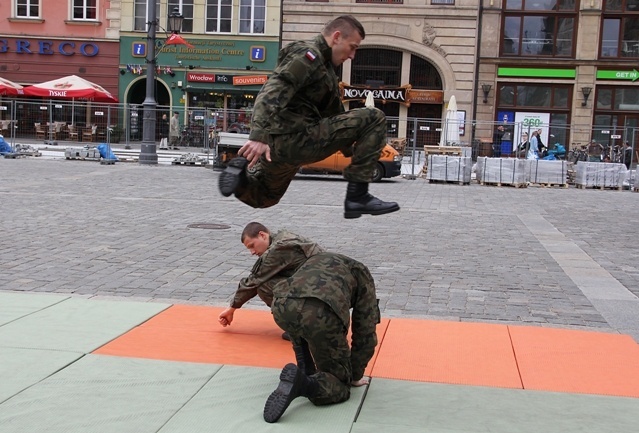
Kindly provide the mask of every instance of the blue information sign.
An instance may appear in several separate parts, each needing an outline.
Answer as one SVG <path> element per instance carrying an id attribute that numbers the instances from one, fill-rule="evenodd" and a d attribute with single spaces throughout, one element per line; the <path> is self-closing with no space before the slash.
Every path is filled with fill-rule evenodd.
<path id="1" fill-rule="evenodd" d="M 146 57 L 146 48 L 147 50 L 146 42 L 134 42 L 132 45 L 132 56 L 135 57 Z"/>
<path id="2" fill-rule="evenodd" d="M 265 60 L 266 54 L 266 50 L 264 46 L 251 46 L 250 51 L 250 60 L 254 62 L 264 62 Z"/>

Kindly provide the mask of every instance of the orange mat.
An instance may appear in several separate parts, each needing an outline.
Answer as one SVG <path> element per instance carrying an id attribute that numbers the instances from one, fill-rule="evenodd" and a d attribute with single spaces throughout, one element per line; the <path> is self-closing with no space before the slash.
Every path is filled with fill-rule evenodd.
<path id="1" fill-rule="evenodd" d="M 639 397 L 639 347 L 631 337 L 626 335 L 558 329 L 516 326 L 510 326 L 510 331 L 517 360 L 525 389 L 635 397 Z"/>
<path id="2" fill-rule="evenodd" d="M 240 309 L 235 312 L 233 324 L 227 327 L 220 326 L 217 319 L 223 308 L 199 306 L 174 305 L 127 333 L 96 350 L 95 354 L 180 361 L 280 368 L 290 362 L 294 362 L 294 357 L 290 342 L 281 339 L 282 330 L 276 325 L 269 311 L 259 311 L 247 309 Z M 389 320 L 384 319 L 378 327 L 378 334 L 381 341 Z M 366 375 L 370 375 L 374 357 L 369 364 Z"/>
<path id="3" fill-rule="evenodd" d="M 639 397 L 639 347 L 631 337 L 623 335 L 548 328 L 404 319 L 383 319 L 378 328 L 379 345 L 366 371 L 367 376 L 403 380 L 594 394 Z M 281 331 L 274 322 L 270 312 L 242 309 L 236 311 L 233 325 L 223 328 L 216 319 L 223 308 L 200 306 L 174 305 L 132 330 L 95 351 L 96 354 L 193 362 L 279 368 L 295 360 L 290 343 L 281 339 Z"/>
<path id="4" fill-rule="evenodd" d="M 393 319 L 389 325 L 373 368 L 372 376 L 392 379 L 512 388 L 522 388 L 509 336 L 507 327 L 502 325 L 402 319 Z"/>

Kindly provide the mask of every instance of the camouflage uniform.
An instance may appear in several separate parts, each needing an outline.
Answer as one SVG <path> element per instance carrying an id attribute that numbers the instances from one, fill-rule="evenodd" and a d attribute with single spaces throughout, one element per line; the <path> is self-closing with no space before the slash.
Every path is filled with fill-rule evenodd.
<path id="1" fill-rule="evenodd" d="M 281 50 L 277 67 L 256 98 L 249 139 L 269 144 L 272 162 L 267 162 L 263 156 L 253 169 L 248 172 L 246 184 L 237 188 L 235 194 L 240 200 L 253 207 L 262 208 L 277 204 L 286 191 L 289 184 L 302 165 L 322 160 L 338 151 L 352 157 L 351 163 L 344 171 L 343 175 L 347 180 L 357 182 L 371 182 L 375 167 L 385 143 L 386 124 L 384 112 L 375 108 L 359 108 L 345 112 L 340 97 L 338 79 L 331 61 L 332 50 L 320 34 L 314 40 L 294 42 Z"/>
<path id="2" fill-rule="evenodd" d="M 350 396 L 351 381 L 361 379 L 377 344 L 376 325 L 381 321 L 373 277 L 364 265 L 343 255 L 323 252 L 315 255 L 307 260 L 292 277 L 286 279 L 275 286 L 272 310 L 276 323 L 289 334 L 294 345 L 302 344 L 302 339 L 307 341 L 318 371 L 313 376 L 319 384 L 319 392 L 309 399 L 316 405 L 337 403 L 347 400 Z M 352 326 L 352 347 L 348 345 L 347 334 Z M 352 325 L 350 311 L 352 307 Z"/>
<path id="3" fill-rule="evenodd" d="M 238 308 L 257 295 L 269 306 L 271 306 L 273 295 L 273 287 L 285 278 L 293 275 L 297 268 L 306 261 L 308 257 L 323 251 L 321 247 L 310 240 L 287 231 L 283 230 L 270 237 L 270 246 L 255 263 L 249 276 L 242 279 L 231 303 L 231 307 Z"/>

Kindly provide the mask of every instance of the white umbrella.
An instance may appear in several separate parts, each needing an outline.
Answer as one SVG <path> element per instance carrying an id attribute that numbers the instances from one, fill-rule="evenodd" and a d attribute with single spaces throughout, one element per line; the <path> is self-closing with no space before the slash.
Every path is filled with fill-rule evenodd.
<path id="1" fill-rule="evenodd" d="M 82 99 L 90 101 L 103 102 L 118 102 L 117 98 L 112 95 L 105 89 L 99 85 L 74 75 L 72 75 L 54 80 L 25 87 L 24 92 L 25 95 L 36 96 L 58 99 Z"/>
<path id="2" fill-rule="evenodd" d="M 440 141 L 440 146 L 455 145 L 460 143 L 460 122 L 458 118 L 456 99 L 454 95 L 450 99 L 447 107 L 446 118 L 442 129 Z"/>
<path id="3" fill-rule="evenodd" d="M 376 107 L 375 106 L 373 95 L 373 93 L 372 92 L 368 92 L 365 103 L 365 107 L 372 108 Z"/>
<path id="4" fill-rule="evenodd" d="M 6 79 L 0 77 L 0 96 L 15 96 L 23 94 L 23 86 Z"/>

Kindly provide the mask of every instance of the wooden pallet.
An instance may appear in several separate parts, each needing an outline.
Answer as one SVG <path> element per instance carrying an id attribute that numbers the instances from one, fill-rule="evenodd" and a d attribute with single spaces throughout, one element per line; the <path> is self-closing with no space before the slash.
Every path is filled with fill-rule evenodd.
<path id="1" fill-rule="evenodd" d="M 172 165 L 178 165 L 197 166 L 205 166 L 209 164 L 205 161 L 172 161 Z"/>
<path id="2" fill-rule="evenodd" d="M 622 191 L 623 187 L 624 186 L 591 186 L 575 184 L 576 188 L 581 189 L 590 189 L 611 190 L 615 190 Z"/>
<path id="3" fill-rule="evenodd" d="M 447 184 L 470 185 L 470 182 L 459 181 L 455 180 L 442 180 L 432 179 L 428 179 L 429 184 L 430 183 Z"/>
<path id="4" fill-rule="evenodd" d="M 525 188 L 529 185 L 526 183 L 512 183 L 492 182 L 482 181 L 481 180 L 480 185 L 504 187 Z"/>
<path id="5" fill-rule="evenodd" d="M 16 159 L 28 156 L 29 155 L 18 153 L 7 153 L 2 156 L 6 159 Z"/>
<path id="6" fill-rule="evenodd" d="M 429 155 L 439 155 L 458 156 L 462 156 L 462 147 L 458 146 L 439 146 L 425 145 L 424 149 L 426 160 Z"/>
<path id="7" fill-rule="evenodd" d="M 534 184 L 540 186 L 538 187 L 547 188 L 557 187 L 562 188 L 567 188 L 569 187 L 568 183 L 536 183 Z"/>
<path id="8" fill-rule="evenodd" d="M 89 157 L 71 156 L 66 156 L 65 159 L 70 160 L 74 160 L 93 161 L 100 161 L 101 158 L 99 157 Z"/>

